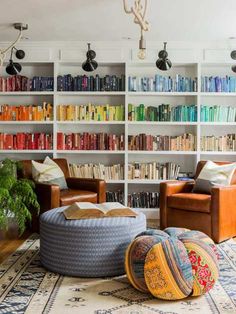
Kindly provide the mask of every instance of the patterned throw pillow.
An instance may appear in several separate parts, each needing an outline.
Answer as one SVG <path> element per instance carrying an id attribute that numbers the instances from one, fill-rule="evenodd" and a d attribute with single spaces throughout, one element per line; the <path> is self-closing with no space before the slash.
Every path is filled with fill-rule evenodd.
<path id="1" fill-rule="evenodd" d="M 55 184 L 60 186 L 60 189 L 68 189 L 64 174 L 60 167 L 50 158 L 46 157 L 43 163 L 35 162 L 37 161 L 32 160 L 32 175 L 35 182 L 51 184 Z"/>
<path id="2" fill-rule="evenodd" d="M 196 180 L 196 182 L 193 191 L 195 193 L 201 193 L 210 194 L 211 192 L 211 188 L 214 186 L 227 186 L 231 184 L 232 177 L 236 168 L 236 163 L 225 164 L 223 165 L 219 165 L 211 161 L 207 161 Z"/>

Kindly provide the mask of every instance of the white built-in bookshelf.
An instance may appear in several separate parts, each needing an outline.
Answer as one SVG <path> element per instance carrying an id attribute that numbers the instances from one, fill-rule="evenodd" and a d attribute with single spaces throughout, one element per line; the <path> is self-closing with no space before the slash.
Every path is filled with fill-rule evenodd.
<path id="1" fill-rule="evenodd" d="M 44 132 L 53 133 L 53 149 L 48 151 L 26 150 L 0 150 L 0 158 L 29 159 L 40 159 L 46 156 L 67 158 L 68 162 L 77 164 L 88 163 L 101 163 L 106 165 L 119 164 L 124 164 L 124 180 L 111 180 L 107 182 L 108 190 L 123 190 L 126 204 L 129 193 L 143 191 L 158 192 L 160 180 L 128 180 L 128 164 L 134 162 L 173 162 L 179 164 L 182 172 L 194 172 L 197 162 L 203 159 L 236 161 L 236 152 L 209 152 L 200 150 L 200 137 L 206 135 L 222 135 L 230 133 L 236 133 L 236 122 L 200 122 L 200 104 L 228 106 L 236 106 L 236 93 L 211 93 L 201 92 L 201 75 L 233 75 L 230 65 L 226 63 L 213 64 L 205 63 L 187 63 L 175 64 L 167 73 L 161 73 L 152 63 L 101 63 L 93 75 L 98 74 L 102 76 L 107 74 L 126 75 L 126 90 L 119 92 L 57 92 L 57 76 L 66 74 L 79 75 L 88 74 L 82 70 L 80 63 L 68 62 L 30 62 L 23 64 L 22 74 L 29 77 L 38 76 L 54 76 L 54 92 L 0 92 L 0 104 L 18 105 L 23 104 L 37 104 L 46 101 L 53 104 L 54 112 L 53 121 L 15 121 L 0 121 L 0 132 L 10 133 L 19 132 Z M 57 150 L 57 132 L 92 132 L 96 133 L 103 132 L 121 134 L 125 134 L 125 151 L 93 151 Z M 163 103 L 173 106 L 180 104 L 193 104 L 197 106 L 198 114 L 196 122 L 137 122 L 128 120 L 128 103 L 136 105 L 142 104 L 157 106 Z M 177 135 L 185 133 L 194 133 L 197 137 L 197 151 L 128 151 L 128 135 L 135 135 L 140 133 L 170 135 Z M 125 121 L 117 121 L 97 122 L 91 121 L 57 121 L 57 106 L 61 104 L 68 104 L 79 105 L 87 103 L 121 105 L 125 105 Z M 198 78 L 198 92 L 128 92 L 128 76 L 155 76 L 158 72 L 163 75 L 173 76 L 179 74 Z"/>

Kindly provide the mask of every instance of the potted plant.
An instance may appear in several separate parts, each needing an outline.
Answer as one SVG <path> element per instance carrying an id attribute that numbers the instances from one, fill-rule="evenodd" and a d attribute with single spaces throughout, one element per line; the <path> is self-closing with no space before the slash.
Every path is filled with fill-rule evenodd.
<path id="1" fill-rule="evenodd" d="M 30 180 L 26 179 L 17 179 L 17 170 L 20 166 L 20 163 L 9 159 L 6 159 L 1 162 L 0 169 L 0 230 L 3 232 L 8 230 L 9 226 L 13 223 L 17 226 L 18 230 L 18 234 L 20 235 L 24 232 L 26 227 L 26 223 L 31 220 L 31 214 L 30 210 L 36 210 L 38 213 L 40 207 L 38 202 L 37 197 L 34 191 L 34 182 Z"/>

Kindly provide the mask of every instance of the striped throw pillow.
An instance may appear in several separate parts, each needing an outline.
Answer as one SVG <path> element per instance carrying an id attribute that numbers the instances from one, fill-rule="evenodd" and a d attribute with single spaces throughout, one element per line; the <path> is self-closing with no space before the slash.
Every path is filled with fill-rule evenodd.
<path id="1" fill-rule="evenodd" d="M 32 175 L 35 182 L 59 185 L 60 189 L 68 189 L 64 174 L 60 167 L 50 158 L 46 157 L 43 163 L 35 162 L 37 161 L 32 160 Z"/>
<path id="2" fill-rule="evenodd" d="M 193 191 L 195 193 L 199 193 L 210 194 L 211 192 L 211 188 L 215 186 L 227 186 L 231 184 L 232 177 L 236 168 L 236 163 L 225 164 L 223 165 L 219 165 L 211 161 L 207 161 L 196 180 L 196 182 Z"/>

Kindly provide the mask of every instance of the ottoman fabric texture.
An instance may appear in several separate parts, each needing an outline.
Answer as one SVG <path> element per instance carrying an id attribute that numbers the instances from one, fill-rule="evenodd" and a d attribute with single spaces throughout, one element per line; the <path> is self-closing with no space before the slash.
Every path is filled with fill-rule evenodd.
<path id="1" fill-rule="evenodd" d="M 180 228 L 168 228 L 163 231 L 157 230 L 142 232 L 128 247 L 126 253 L 126 273 L 132 285 L 137 289 L 143 292 L 149 292 L 157 298 L 169 300 L 176 300 L 191 296 L 196 296 L 204 294 L 212 288 L 217 280 L 219 275 L 218 258 L 217 249 L 214 243 L 208 236 L 201 232 Z"/>
<path id="2" fill-rule="evenodd" d="M 141 213 L 135 218 L 120 217 L 93 219 L 71 220 L 66 220 L 62 211 L 66 208 L 64 207 L 49 210 L 40 216 L 40 257 L 42 265 L 51 271 L 70 276 L 89 277 L 97 277 L 114 276 L 124 274 L 124 262 L 125 252 L 130 242 L 134 239 L 136 235 L 146 230 L 146 219 L 145 215 Z"/>

